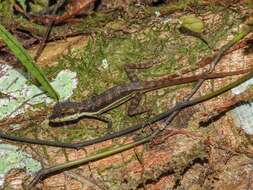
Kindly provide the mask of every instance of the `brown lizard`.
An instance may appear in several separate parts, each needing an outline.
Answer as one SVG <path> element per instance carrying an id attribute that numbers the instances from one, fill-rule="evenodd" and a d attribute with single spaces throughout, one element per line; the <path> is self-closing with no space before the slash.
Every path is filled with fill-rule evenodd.
<path id="1" fill-rule="evenodd" d="M 140 93 L 146 93 L 146 92 L 171 86 L 176 85 L 194 82 L 200 79 L 212 79 L 224 77 L 238 74 L 242 74 L 250 71 L 252 69 L 247 69 L 231 72 L 214 73 L 197 75 L 179 78 L 173 78 L 175 79 L 165 77 L 157 80 L 143 81 L 138 80 L 133 82 L 116 86 L 113 87 L 96 96 L 94 96 L 84 101 L 80 102 L 73 102 L 69 101 L 57 103 L 54 107 L 53 114 L 49 117 L 50 122 L 55 123 L 59 123 L 78 120 L 84 117 L 91 117 L 96 118 L 100 120 L 108 122 L 109 125 L 111 125 L 110 121 L 106 118 L 100 115 L 106 112 L 133 98 Z"/>

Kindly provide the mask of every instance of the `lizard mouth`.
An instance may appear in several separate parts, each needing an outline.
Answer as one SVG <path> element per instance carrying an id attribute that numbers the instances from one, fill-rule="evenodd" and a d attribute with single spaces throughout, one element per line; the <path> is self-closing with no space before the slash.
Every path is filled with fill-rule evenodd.
<path id="1" fill-rule="evenodd" d="M 53 112 L 49 117 L 49 121 L 52 122 L 56 123 L 70 121 L 70 120 L 74 120 L 78 119 L 75 115 L 79 114 L 77 113 L 79 112 L 70 111 L 68 112 Z"/>

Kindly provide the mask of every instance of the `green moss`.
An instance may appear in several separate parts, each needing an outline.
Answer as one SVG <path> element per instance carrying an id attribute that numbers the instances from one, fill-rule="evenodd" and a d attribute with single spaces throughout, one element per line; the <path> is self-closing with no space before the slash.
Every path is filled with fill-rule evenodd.
<path id="1" fill-rule="evenodd" d="M 0 4 L 0 14 L 1 20 L 5 18 L 9 19 L 10 18 L 13 16 L 12 9 L 12 8 L 14 4 L 14 0 L 9 0 L 7 1 L 1 1 Z"/>

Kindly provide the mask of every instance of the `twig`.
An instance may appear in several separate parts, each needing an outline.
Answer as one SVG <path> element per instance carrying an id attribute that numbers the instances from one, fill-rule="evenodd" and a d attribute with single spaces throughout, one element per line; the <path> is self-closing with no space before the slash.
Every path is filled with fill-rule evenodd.
<path id="1" fill-rule="evenodd" d="M 19 115 L 12 118 L 10 118 L 2 119 L 0 122 L 0 127 L 8 125 L 15 123 L 17 123 L 24 122 L 28 120 L 26 117 L 21 117 L 23 116 Z M 31 116 L 30 115 L 29 120 L 35 120 L 37 119 L 44 120 L 48 114 L 44 112 L 40 112 L 40 113 L 35 114 L 37 115 Z"/>
<path id="2" fill-rule="evenodd" d="M 143 189 L 143 190 L 147 190 L 146 183 L 145 179 L 144 178 L 145 165 L 144 164 L 143 156 L 142 152 L 140 156 L 137 149 L 136 148 L 136 147 L 133 148 L 135 156 L 137 160 L 141 166 L 142 170 L 141 168 L 141 178 Z"/>
<path id="3" fill-rule="evenodd" d="M 64 164 L 60 164 L 49 168 L 43 169 L 38 172 L 36 176 L 31 182 L 28 186 L 28 189 L 30 189 L 35 186 L 38 182 L 38 181 L 42 179 L 49 174 L 54 174 L 60 171 L 69 169 L 75 166 L 82 165 L 88 163 L 92 161 L 98 160 L 109 156 L 114 155 L 137 146 L 144 144 L 150 141 L 152 136 L 150 136 L 136 142 L 127 144 L 117 148 L 115 148 L 112 150 L 107 151 L 98 153 L 98 154 L 91 156 L 78 160 L 71 161 L 69 162 Z"/>
<path id="4" fill-rule="evenodd" d="M 46 32 L 43 37 L 43 40 L 39 48 L 36 53 L 35 57 L 34 58 L 35 61 L 37 61 L 37 60 L 43 51 L 46 45 L 46 43 L 50 34 L 52 27 L 54 23 L 54 19 L 51 19 L 48 24 L 48 26 Z M 52 15 L 55 16 L 58 10 L 63 4 L 66 1 L 62 0 L 59 0 L 56 4 L 56 5 L 53 10 Z"/>
<path id="5" fill-rule="evenodd" d="M 251 99 L 252 101 L 253 94 L 253 90 L 250 88 L 249 87 L 246 91 L 241 93 L 237 95 L 231 96 L 233 97 L 229 99 L 224 101 L 223 104 L 218 107 L 217 107 L 212 110 L 208 112 L 212 114 L 210 115 L 209 115 L 201 121 L 200 120 L 200 125 L 203 126 L 207 125 L 208 124 L 212 121 L 216 119 L 223 114 L 235 107 L 241 104 L 249 102 Z"/>
<path id="6" fill-rule="evenodd" d="M 78 176 L 76 177 L 80 177 L 75 179 L 81 182 L 80 183 L 84 184 L 83 185 L 85 184 L 91 186 L 93 187 L 91 188 L 96 188 L 93 190 L 105 190 L 105 188 L 99 186 L 94 180 L 90 179 L 84 175 L 83 176 L 83 171 L 81 172 L 77 171 L 73 172 L 69 171 L 67 172 L 72 173 L 76 175 Z"/>
<path id="7" fill-rule="evenodd" d="M 44 92 L 41 92 L 41 93 L 33 95 L 33 96 L 21 103 L 21 105 L 20 105 L 13 111 L 6 116 L 7 117 L 11 116 L 12 114 L 16 112 L 21 108 L 23 108 L 21 107 L 27 104 L 30 106 L 32 105 L 28 103 L 30 100 L 34 98 L 44 94 Z"/>
<path id="8" fill-rule="evenodd" d="M 217 54 L 214 57 L 207 72 L 203 73 L 212 73 L 215 69 L 216 65 L 218 64 L 221 59 L 226 53 L 230 48 L 252 31 L 252 28 L 253 18 L 250 18 L 246 24 L 241 31 L 237 33 L 232 40 L 231 39 L 228 43 L 221 47 L 221 48 Z M 198 82 L 194 89 L 192 91 L 186 98 L 187 99 L 183 101 L 182 104 L 187 103 L 191 98 L 198 90 L 202 85 L 206 79 L 202 78 L 201 77 Z M 165 130 L 166 127 L 170 124 L 173 119 L 179 112 L 178 110 L 177 112 L 175 112 L 164 121 L 165 123 L 164 127 L 161 129 L 159 130 L 161 131 Z M 161 133 L 157 131 L 157 134 Z"/>
<path id="9" fill-rule="evenodd" d="M 251 18 L 249 18 L 248 22 L 244 25 L 240 32 L 236 33 L 238 34 L 234 36 L 233 39 L 228 42 L 228 43 L 221 47 L 219 51 L 213 60 L 210 65 L 209 73 L 213 72 L 215 68 L 219 61 L 226 52 L 227 51 L 234 45 L 242 39 L 252 31 L 253 17 Z"/>

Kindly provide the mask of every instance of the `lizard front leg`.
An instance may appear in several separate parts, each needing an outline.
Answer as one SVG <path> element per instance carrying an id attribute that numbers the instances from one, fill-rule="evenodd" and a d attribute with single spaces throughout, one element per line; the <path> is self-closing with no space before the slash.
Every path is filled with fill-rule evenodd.
<path id="1" fill-rule="evenodd" d="M 150 111 L 150 108 L 142 106 L 139 106 L 142 98 L 143 97 L 143 93 L 142 92 L 138 92 L 130 102 L 130 106 L 129 104 L 127 112 L 129 116 L 139 115 L 140 114 L 145 113 Z"/>
<path id="2" fill-rule="evenodd" d="M 154 60 L 147 60 L 137 64 L 128 64 L 124 65 L 124 69 L 127 75 L 131 82 L 135 82 L 140 81 L 136 73 L 136 69 L 147 69 L 152 67 L 155 65 L 160 63 L 161 61 L 158 59 Z M 132 116 L 144 113 L 150 111 L 150 109 L 146 107 L 140 106 L 139 106 L 143 96 L 143 93 L 138 91 L 132 100 L 130 100 L 130 104 L 128 108 L 128 115 L 131 116 Z"/>
<path id="3" fill-rule="evenodd" d="M 107 123 L 107 128 L 109 133 L 112 133 L 113 132 L 112 127 L 112 120 L 109 118 L 105 116 L 101 115 L 95 115 L 90 117 L 93 118 L 103 122 Z"/>

